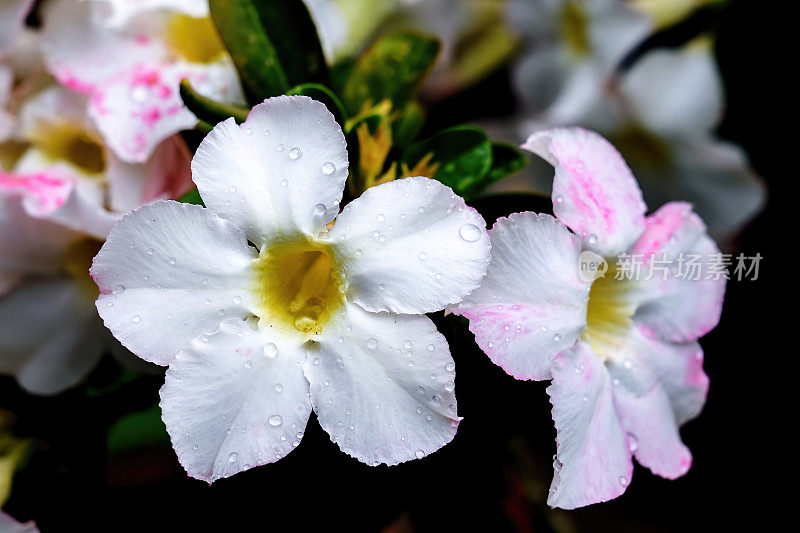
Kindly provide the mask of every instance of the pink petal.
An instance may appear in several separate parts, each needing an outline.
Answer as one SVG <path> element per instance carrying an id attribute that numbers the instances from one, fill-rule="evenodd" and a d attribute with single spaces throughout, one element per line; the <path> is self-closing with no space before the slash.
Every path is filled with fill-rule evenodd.
<path id="1" fill-rule="evenodd" d="M 630 482 L 633 470 L 630 451 L 613 401 L 612 380 L 601 359 L 593 353 L 587 342 L 579 341 L 574 347 L 558 355 L 552 368 L 553 382 L 547 389 L 553 408 L 552 412 L 557 432 L 557 456 L 554 466 L 556 470 L 548 499 L 549 506 L 571 509 L 616 498 L 623 493 Z"/>
<path id="2" fill-rule="evenodd" d="M 722 265 L 718 247 L 707 235 L 704 223 L 692 210 L 690 205 L 682 202 L 672 202 L 665 205 L 646 219 L 646 229 L 631 250 L 631 254 L 642 254 L 645 259 L 660 267 L 672 268 L 665 281 L 663 273 L 655 270 L 650 279 L 640 283 L 632 297 L 639 300 L 635 320 L 649 328 L 663 339 L 674 342 L 694 340 L 709 332 L 719 321 L 726 283 L 724 277 L 714 275 L 714 269 Z M 697 275 L 689 270 L 688 261 L 691 257 L 697 257 L 700 266 Z M 684 268 L 683 275 L 679 269 Z"/>
<path id="3" fill-rule="evenodd" d="M 579 128 L 559 128 L 532 134 L 522 148 L 541 156 L 555 167 L 553 190 L 554 212 L 559 219 L 583 238 L 589 247 L 606 256 L 613 256 L 628 249 L 636 240 L 644 229 L 644 214 L 646 210 L 638 184 L 617 150 L 599 134 Z"/>

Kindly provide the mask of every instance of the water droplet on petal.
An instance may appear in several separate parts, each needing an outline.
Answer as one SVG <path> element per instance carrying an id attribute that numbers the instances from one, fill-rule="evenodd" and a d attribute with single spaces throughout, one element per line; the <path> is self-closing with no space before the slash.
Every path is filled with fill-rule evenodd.
<path id="1" fill-rule="evenodd" d="M 232 463 L 236 462 L 238 459 L 238 453 L 236 452 L 231 452 L 228 458 L 228 461 Z"/>
<path id="2" fill-rule="evenodd" d="M 478 241 L 481 237 L 481 233 L 479 228 L 472 224 L 463 224 L 459 230 L 459 234 L 464 241 L 473 242 Z"/>
<path id="3" fill-rule="evenodd" d="M 290 150 L 289 154 L 289 158 L 293 160 L 295 160 L 299 159 L 302 155 L 302 153 L 300 149 L 295 147 Z"/>
<path id="4" fill-rule="evenodd" d="M 638 440 L 636 436 L 631 433 L 627 433 L 626 435 L 628 444 L 629 451 L 631 452 L 635 452 L 638 448 Z"/>
<path id="5" fill-rule="evenodd" d="M 124 286 L 120 284 L 118 284 L 113 288 L 112 293 L 113 295 L 117 295 L 121 294 L 126 290 Z"/>
<path id="6" fill-rule="evenodd" d="M 423 458 L 425 454 L 424 453 L 422 450 L 417 450 L 415 453 L 416 458 L 419 459 Z"/>
<path id="7" fill-rule="evenodd" d="M 328 175 L 330 175 L 334 173 L 336 169 L 335 165 L 331 162 L 324 162 L 322 166 L 322 170 L 323 174 Z"/>
<path id="8" fill-rule="evenodd" d="M 283 422 L 283 420 L 281 416 L 276 414 L 277 415 L 273 415 L 268 418 L 268 422 L 271 426 L 275 427 L 280 426 Z"/>
<path id="9" fill-rule="evenodd" d="M 625 476 L 621 476 L 620 475 L 619 480 L 620 485 L 624 487 L 627 486 L 628 482 L 627 478 Z"/>
<path id="10" fill-rule="evenodd" d="M 366 344 L 369 349 L 374 350 L 378 345 L 378 341 L 373 338 L 369 338 Z"/>
<path id="11" fill-rule="evenodd" d="M 320 203 L 316 204 L 314 208 L 314 212 L 317 216 L 321 216 L 325 214 L 327 210 L 325 205 Z"/>
<path id="12" fill-rule="evenodd" d="M 267 343 L 264 347 L 264 354 L 267 358 L 271 359 L 275 358 L 278 354 L 278 350 L 277 346 L 273 343 Z"/>
<path id="13" fill-rule="evenodd" d="M 140 323 L 141 321 L 141 317 L 137 315 L 135 316 L 133 316 L 132 321 L 135 323 Z"/>

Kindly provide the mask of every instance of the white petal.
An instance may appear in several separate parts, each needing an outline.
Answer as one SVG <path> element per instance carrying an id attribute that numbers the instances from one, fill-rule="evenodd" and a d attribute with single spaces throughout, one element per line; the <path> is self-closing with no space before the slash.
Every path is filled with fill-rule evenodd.
<path id="1" fill-rule="evenodd" d="M 739 146 L 703 135 L 671 140 L 669 148 L 674 154 L 669 163 L 661 165 L 641 165 L 636 170 L 648 205 L 659 206 L 671 201 L 687 201 L 692 203 L 695 210 L 707 225 L 710 235 L 722 242 L 732 237 L 763 208 L 766 201 L 766 187 L 763 181 L 750 167 L 746 154 Z"/>
<path id="2" fill-rule="evenodd" d="M 148 15 L 151 11 L 164 10 L 184 14 L 196 18 L 201 18 L 209 16 L 209 9 L 208 0 L 138 0 L 134 1 L 126 0 L 94 0 L 94 10 L 101 15 L 105 24 L 112 27 L 121 27 L 136 17 L 142 15 Z"/>
<path id="3" fill-rule="evenodd" d="M 106 325 L 121 343 L 143 359 L 162 365 L 168 365 L 180 349 L 200 334 L 214 332 L 225 317 L 247 317 L 249 312 L 247 269 L 257 252 L 247 245 L 245 235 L 239 228 L 199 206 L 167 201 L 158 201 L 147 205 L 123 217 L 110 233 L 106 242 L 94 261 L 91 272 L 102 293 L 95 304 Z"/>
<path id="4" fill-rule="evenodd" d="M 721 117 L 724 98 L 721 78 L 711 52 L 692 49 L 676 50 L 659 49 L 650 52 L 634 64 L 622 79 L 620 87 L 626 102 L 637 121 L 649 129 L 661 135 L 693 135 L 712 131 Z"/>
<path id="5" fill-rule="evenodd" d="M 33 521 L 29 521 L 25 523 L 20 523 L 12 517 L 4 512 L 0 511 L 0 530 L 4 533 L 39 533 L 39 530 Z"/>
<path id="6" fill-rule="evenodd" d="M 117 32 L 105 27 L 94 18 L 92 2 L 69 0 L 57 0 L 48 3 L 43 13 L 42 52 L 49 70 L 62 85 L 79 92 L 90 93 L 102 82 L 139 64 L 148 64 L 165 59 L 169 56 L 165 45 L 155 38 L 162 30 L 163 21 L 154 19 L 125 33 Z"/>
<path id="7" fill-rule="evenodd" d="M 421 313 L 437 311 L 449 304 L 457 303 L 478 286 L 487 269 L 490 253 L 490 245 L 483 218 L 448 187 L 435 180 L 421 177 L 397 180 L 370 188 L 359 198 L 350 203 L 337 218 L 328 239 L 334 243 L 336 255 L 344 271 L 349 294 L 355 302 L 370 311 L 388 311 L 398 313 Z"/>
<path id="8" fill-rule="evenodd" d="M 644 229 L 644 214 L 646 210 L 639 187 L 632 173 L 619 153 L 606 139 L 594 132 L 578 128 L 557 128 L 532 134 L 521 147 L 538 155 L 556 167 L 553 188 L 553 209 L 556 216 L 577 234 L 584 238 L 588 246 L 607 257 L 626 251 L 635 241 Z"/>
<path id="9" fill-rule="evenodd" d="M 673 344 L 646 337 L 637 328 L 631 332 L 632 342 L 642 359 L 656 371 L 657 382 L 647 391 L 639 395 L 623 386 L 614 387 L 614 400 L 621 423 L 627 434 L 629 446 L 640 464 L 647 467 L 655 474 L 671 479 L 682 476 L 691 466 L 691 453 L 681 441 L 678 428 L 688 415 L 696 415 L 703 406 L 709 381 L 702 369 L 702 352 L 697 343 Z"/>
<path id="10" fill-rule="evenodd" d="M 587 299 L 590 283 L 579 278 L 581 241 L 560 222 L 551 216 L 526 212 L 499 219 L 490 232 L 492 247 L 492 260 L 487 274 L 480 287 L 451 310 L 455 313 L 467 317 L 478 344 L 487 355 L 507 372 L 518 379 L 549 379 L 551 362 L 557 353 L 573 345 L 586 324 Z"/>
<path id="11" fill-rule="evenodd" d="M 180 197 L 192 188 L 190 169 L 191 154 L 180 136 L 174 135 L 158 145 L 145 164 L 134 164 L 126 163 L 109 152 L 106 174 L 108 181 L 110 206 L 114 211 L 125 212 L 134 209 L 145 203 L 160 199 L 175 199 Z"/>
<path id="12" fill-rule="evenodd" d="M 557 459 L 554 466 L 556 470 L 548 499 L 549 506 L 571 509 L 615 498 L 623 493 L 630 482 L 633 470 L 630 451 L 612 399 L 612 381 L 600 358 L 592 352 L 588 344 L 580 341 L 572 349 L 558 355 L 553 366 L 553 382 L 547 389 L 553 408 L 552 412 L 557 432 Z"/>
<path id="13" fill-rule="evenodd" d="M 161 390 L 162 416 L 179 459 L 189 475 L 210 482 L 236 474 L 251 467 L 273 462 L 287 455 L 299 443 L 311 411 L 308 395 L 308 383 L 303 376 L 301 364 L 305 359 L 305 348 L 265 331 L 261 331 L 253 324 L 235 318 L 224 321 L 216 333 L 196 339 L 178 353 L 167 371 L 164 385 Z"/>
<path id="14" fill-rule="evenodd" d="M 0 295 L 4 294 L 20 277 L 33 274 L 54 274 L 62 267 L 66 252 L 70 246 L 82 237 L 79 233 L 47 220 L 31 217 L 22 206 L 19 199 L 0 194 Z"/>
<path id="15" fill-rule="evenodd" d="M 250 241 L 261 247 L 267 242 L 282 235 L 316 234 L 337 214 L 348 170 L 347 154 L 344 136 L 333 116 L 322 103 L 300 96 L 280 96 L 269 99 L 253 108 L 244 124 L 237 126 L 232 118 L 218 124 L 200 145 L 192 162 L 193 178 L 206 205 L 221 216 L 230 219 L 246 231 Z"/>
<path id="16" fill-rule="evenodd" d="M 22 30 L 25 18 L 29 10 L 33 3 L 33 0 L 4 0 L 0 5 L 0 57 L 12 43 L 17 34 Z"/>
<path id="17" fill-rule="evenodd" d="M 26 282 L 7 295 L 0 298 L 0 323 L 2 330 L 0 337 L 0 373 L 14 375 L 25 390 L 37 394 L 56 394 L 76 384 L 92 370 L 102 355 L 103 328 L 94 311 L 90 295 L 84 293 L 77 284 L 68 279 L 53 278 Z"/>
<path id="18" fill-rule="evenodd" d="M 455 368 L 446 341 L 427 317 L 366 312 L 358 306 L 348 303 L 345 310 L 325 331 L 322 337 L 310 348 L 304 370 L 311 385 L 311 398 L 320 424 L 344 452 L 370 465 L 382 463 L 392 465 L 428 455 L 453 440 L 459 420 L 454 392 Z"/>

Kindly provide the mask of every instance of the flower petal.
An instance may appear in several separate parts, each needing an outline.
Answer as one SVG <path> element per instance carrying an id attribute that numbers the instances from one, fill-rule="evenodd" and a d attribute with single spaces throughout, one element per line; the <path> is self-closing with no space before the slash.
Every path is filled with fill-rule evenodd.
<path id="1" fill-rule="evenodd" d="M 0 56 L 2 56 L 8 47 L 10 47 L 16 36 L 23 28 L 25 18 L 33 3 L 33 0 L 4 0 L 0 6 Z"/>
<path id="2" fill-rule="evenodd" d="M 90 93 L 104 81 L 130 69 L 135 65 L 156 62 L 169 56 L 164 43 L 154 37 L 162 31 L 163 22 L 155 21 L 132 28 L 130 32 L 121 33 L 104 26 L 95 19 L 94 2 L 67 0 L 56 0 L 48 3 L 43 13 L 42 50 L 45 63 L 50 71 L 62 85 L 79 92 Z"/>
<path id="3" fill-rule="evenodd" d="M 80 287 L 69 279 L 52 278 L 26 282 L 0 299 L 0 322 L 3 332 L 0 336 L 0 373 L 14 375 L 23 389 L 35 394 L 49 395 L 58 393 L 76 384 L 92 370 L 101 357 L 104 332 L 91 304 L 91 297 L 83 292 Z"/>
<path id="4" fill-rule="evenodd" d="M 704 135 L 689 138 L 673 139 L 669 145 L 673 155 L 667 165 L 640 165 L 637 173 L 648 205 L 659 206 L 671 201 L 682 200 L 691 202 L 695 210 L 707 225 L 710 234 L 721 243 L 729 239 L 763 208 L 766 200 L 766 185 L 750 166 L 746 154 L 739 146 Z"/>
<path id="5" fill-rule="evenodd" d="M 392 465 L 428 455 L 448 443 L 454 436 L 459 422 L 454 391 L 455 367 L 445 339 L 427 317 L 371 313 L 347 302 L 345 311 L 328 327 L 321 338 L 309 350 L 304 372 L 311 385 L 311 399 L 320 424 L 344 452 L 370 465 L 383 463 Z"/>
<path id="6" fill-rule="evenodd" d="M 95 258 L 90 272 L 102 293 L 95 304 L 106 325 L 121 343 L 141 358 L 160 365 L 168 365 L 180 349 L 200 334 L 214 332 L 225 317 L 245 318 L 253 308 L 247 292 L 247 268 L 257 252 L 247 245 L 246 238 L 240 229 L 199 206 L 159 200 L 124 216 L 111 232 L 104 246 Z"/>
<path id="7" fill-rule="evenodd" d="M 557 353 L 573 345 L 586 324 L 587 298 L 590 283 L 579 278 L 580 240 L 556 219 L 550 216 L 526 212 L 499 219 L 490 232 L 492 247 L 492 260 L 487 274 L 480 287 L 452 309 L 453 313 L 467 317 L 478 344 L 493 361 L 517 379 L 549 379 L 551 362 Z"/>
<path id="8" fill-rule="evenodd" d="M 159 199 L 177 199 L 192 188 L 190 169 L 191 155 L 183 140 L 175 134 L 158 145 L 151 156 L 145 164 L 134 164 L 126 163 L 111 154 L 107 163 L 108 167 L 106 172 L 109 186 L 109 201 L 112 209 L 119 212 L 126 212 L 148 202 Z"/>
<path id="9" fill-rule="evenodd" d="M 196 80 L 201 74 L 202 68 L 189 65 L 164 63 L 158 64 L 139 65 L 119 75 L 102 82 L 93 93 L 90 101 L 89 112 L 109 146 L 122 160 L 132 163 L 145 163 L 159 143 L 180 130 L 193 128 L 197 121 L 195 116 L 184 106 L 179 94 L 179 84 L 182 79 Z"/>
<path id="10" fill-rule="evenodd" d="M 294 235 L 298 232 L 317 234 L 337 213 L 348 171 L 347 153 L 344 136 L 333 116 L 322 103 L 300 96 L 280 96 L 269 99 L 253 108 L 244 124 L 237 126 L 232 118 L 218 124 L 199 146 L 192 162 L 193 178 L 206 205 L 221 216 L 229 219 L 246 231 L 250 241 L 261 247 L 271 239 L 284 235 Z"/>
<path id="11" fill-rule="evenodd" d="M 692 210 L 691 205 L 681 202 L 672 202 L 665 205 L 647 218 L 645 231 L 631 250 L 631 255 L 641 254 L 658 266 L 671 269 L 666 275 L 658 272 L 638 285 L 638 290 L 632 294 L 638 305 L 634 319 L 650 328 L 664 340 L 678 342 L 694 340 L 708 333 L 719 321 L 726 283 L 725 277 L 716 275 L 715 271 L 721 271 L 722 262 L 717 245 L 707 236 L 705 224 Z M 688 265 L 691 257 L 696 257 L 699 266 L 696 277 Z M 681 273 L 679 268 L 685 268 L 685 273 Z"/>
<path id="12" fill-rule="evenodd" d="M 638 329 L 631 332 L 637 349 L 643 358 L 656 367 L 659 380 L 652 388 L 643 394 L 637 394 L 622 386 L 614 387 L 614 401 L 622 426 L 626 432 L 629 446 L 640 464 L 647 467 L 655 474 L 671 479 L 677 478 L 687 472 L 691 464 L 691 454 L 681 440 L 677 428 L 686 414 L 698 412 L 704 402 L 708 381 L 702 370 L 702 363 L 697 354 L 702 354 L 697 343 L 672 344 L 645 337 Z"/>
<path id="13" fill-rule="evenodd" d="M 94 2 L 96 11 L 103 17 L 103 22 L 112 27 L 122 27 L 140 15 L 157 10 L 166 10 L 184 14 L 196 18 L 208 17 L 209 13 L 208 0 L 138 0 L 134 2 L 127 0 L 101 0 Z"/>
<path id="14" fill-rule="evenodd" d="M 579 341 L 574 347 L 558 355 L 552 369 L 553 381 L 547 390 L 553 407 L 552 412 L 557 432 L 557 458 L 554 465 L 556 470 L 548 499 L 548 505 L 565 509 L 571 509 L 616 498 L 623 493 L 630 482 L 633 470 L 630 451 L 613 403 L 611 379 L 601 360 L 584 341 Z"/>
<path id="15" fill-rule="evenodd" d="M 22 206 L 19 197 L 10 197 L 0 193 L 0 297 L 6 292 L 23 276 L 30 275 L 53 274 L 61 269 L 68 248 L 82 237 L 79 233 L 47 220 L 31 217 Z"/>
<path id="16" fill-rule="evenodd" d="M 457 303 L 478 286 L 487 269 L 490 256 L 490 245 L 483 218 L 448 187 L 435 180 L 422 177 L 413 177 L 393 181 L 369 189 L 359 198 L 350 203 L 337 218 L 328 238 L 335 246 L 337 259 L 342 266 L 352 299 L 368 311 L 386 311 L 411 314 L 437 311 L 450 304 Z"/>
<path id="17" fill-rule="evenodd" d="M 692 48 L 683 50 L 659 49 L 651 51 L 634 64 L 621 80 L 620 89 L 630 110 L 639 122 L 652 131 L 662 135 L 694 135 L 710 131 L 719 123 L 724 102 L 722 81 L 714 58 L 709 49 L 701 51 Z"/>
<path id="18" fill-rule="evenodd" d="M 636 240 L 644 229 L 644 214 L 646 210 L 638 184 L 617 150 L 600 135 L 580 128 L 561 128 L 533 133 L 522 147 L 542 157 L 555 167 L 553 190 L 554 214 L 576 233 L 584 238 L 589 246 L 605 256 L 613 256 L 628 249 Z"/>
<path id="19" fill-rule="evenodd" d="M 233 318 L 224 321 L 217 332 L 194 340 L 180 351 L 170 365 L 161 392 L 162 416 L 179 459 L 189 475 L 210 483 L 256 466 L 276 461 L 291 452 L 299 442 L 311 411 L 307 383 L 300 366 L 305 359 L 305 348 L 284 340 L 280 335 L 259 330 L 254 324 Z"/>

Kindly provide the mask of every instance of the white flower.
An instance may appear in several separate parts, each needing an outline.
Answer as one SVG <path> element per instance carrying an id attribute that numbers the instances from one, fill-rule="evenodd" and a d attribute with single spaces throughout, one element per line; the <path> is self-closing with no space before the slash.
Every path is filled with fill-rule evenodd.
<path id="1" fill-rule="evenodd" d="M 312 407 L 320 423 L 342 450 L 367 464 L 395 464 L 427 455 L 453 439 L 458 423 L 454 390 L 455 367 L 445 340 L 425 314 L 457 302 L 478 286 L 489 261 L 489 241 L 483 219 L 449 188 L 429 178 L 406 178 L 372 188 L 338 212 L 349 167 L 343 133 L 324 105 L 304 97 L 281 96 L 257 105 L 240 127 L 231 119 L 217 125 L 201 144 L 192 162 L 193 177 L 207 208 L 166 201 L 152 203 L 120 219 L 90 270 L 102 293 L 96 306 L 110 331 L 134 353 L 151 362 L 169 366 L 161 393 L 163 417 L 180 461 L 191 476 L 211 481 L 281 458 L 299 444 Z"/>
<path id="2" fill-rule="evenodd" d="M 121 214 L 155 198 L 170 198 L 185 192 L 189 185 L 189 153 L 182 140 L 175 136 L 161 143 L 145 165 L 123 163 L 109 150 L 85 113 L 85 98 L 58 86 L 50 86 L 24 100 L 14 123 L 12 142 L 0 146 L 0 178 L 0 373 L 14 375 L 25 390 L 38 394 L 54 394 L 76 384 L 94 367 L 110 337 L 104 330 L 93 306 L 97 292 L 87 274 L 91 259 Z"/>
<path id="3" fill-rule="evenodd" d="M 582 3 L 574 0 L 514 0 L 510 5 L 510 20 L 528 36 L 529 52 L 514 69 L 515 87 L 529 114 L 513 126 L 514 133 L 497 133 L 512 142 L 549 127 L 577 125 L 600 132 L 618 148 L 636 173 L 648 204 L 657 207 L 676 200 L 690 201 L 706 223 L 711 235 L 721 241 L 730 238 L 764 206 L 765 189 L 740 147 L 717 139 L 714 132 L 721 118 L 724 105 L 723 83 L 708 39 L 702 38 L 679 49 L 651 49 L 623 69 L 621 62 L 658 25 L 683 15 L 695 2 L 624 2 L 616 0 L 590 0 Z M 533 164 L 516 178 L 497 184 L 493 191 L 528 190 L 549 193 L 551 176 L 546 166 Z"/>
<path id="4" fill-rule="evenodd" d="M 82 1 L 74 0 L 57 0 L 48 4 L 45 11 L 42 35 L 44 59 L 53 75 L 65 86 L 90 96 L 89 113 L 108 144 L 122 160 L 132 163 L 145 162 L 160 142 L 180 130 L 192 128 L 197 119 L 183 104 L 179 94 L 179 81 L 189 79 L 199 92 L 220 101 L 239 102 L 243 99 L 234 67 L 223 47 L 209 18 L 207 2 L 196 0 L 151 0 L 140 2 L 113 0 Z"/>

